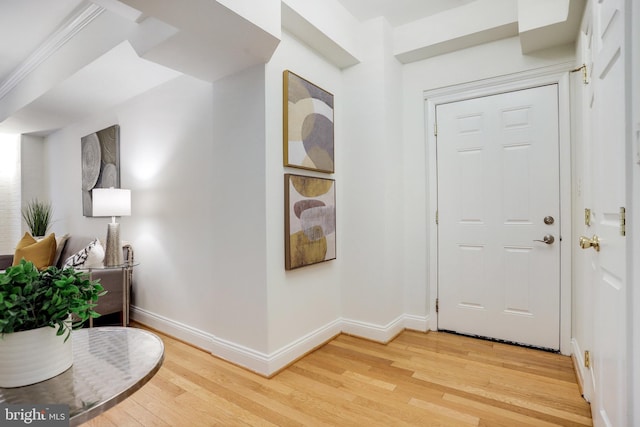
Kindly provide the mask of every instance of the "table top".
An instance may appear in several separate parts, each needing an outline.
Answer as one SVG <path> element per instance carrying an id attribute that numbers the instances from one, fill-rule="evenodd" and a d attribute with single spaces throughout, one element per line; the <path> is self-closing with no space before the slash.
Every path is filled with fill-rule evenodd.
<path id="1" fill-rule="evenodd" d="M 72 331 L 73 356 L 73 366 L 58 376 L 36 384 L 15 388 L 0 388 L 0 403 L 13 404 L 62 404 L 69 405 L 70 426 L 75 426 L 87 421 L 119 403 L 143 386 L 160 368 L 164 358 L 164 346 L 162 340 L 150 332 L 136 328 L 114 327 L 99 327 Z"/>
<path id="2" fill-rule="evenodd" d="M 125 263 L 117 265 L 109 266 L 102 265 L 98 266 L 86 267 L 74 267 L 75 270 L 83 271 L 102 270 L 109 270 L 126 269 L 135 267 L 139 265 L 139 262 L 128 262 L 130 263 Z"/>

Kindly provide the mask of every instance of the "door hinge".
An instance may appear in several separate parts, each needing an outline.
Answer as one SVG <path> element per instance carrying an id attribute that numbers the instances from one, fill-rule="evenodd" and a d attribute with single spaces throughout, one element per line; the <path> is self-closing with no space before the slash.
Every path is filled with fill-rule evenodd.
<path id="1" fill-rule="evenodd" d="M 591 226 L 591 209 L 589 208 L 585 208 L 584 211 L 584 221 L 586 226 Z"/>
<path id="2" fill-rule="evenodd" d="M 439 298 L 436 298 L 435 307 L 436 314 L 437 313 L 439 313 Z"/>
<path id="3" fill-rule="evenodd" d="M 437 226 L 439 223 L 439 214 L 438 210 L 436 210 L 435 217 L 435 222 Z"/>
<path id="4" fill-rule="evenodd" d="M 434 136 L 436 136 L 437 138 L 438 132 L 437 122 L 435 123 L 434 124 Z"/>
<path id="5" fill-rule="evenodd" d="M 626 211 L 625 207 L 621 207 L 620 210 L 620 232 L 621 236 L 626 236 Z"/>
<path id="6" fill-rule="evenodd" d="M 572 70 L 571 71 L 572 73 L 582 71 L 583 83 L 584 85 L 589 84 L 588 77 L 588 73 L 587 66 L 588 65 L 584 64 L 583 65 L 579 67 Z"/>
<path id="7" fill-rule="evenodd" d="M 591 366 L 590 355 L 590 351 L 586 350 L 585 349 L 584 356 L 584 365 L 586 368 L 590 368 Z"/>

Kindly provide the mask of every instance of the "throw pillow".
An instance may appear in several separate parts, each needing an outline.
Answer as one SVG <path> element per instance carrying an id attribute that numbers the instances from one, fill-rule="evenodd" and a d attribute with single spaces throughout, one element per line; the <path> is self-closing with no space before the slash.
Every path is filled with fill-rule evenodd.
<path id="1" fill-rule="evenodd" d="M 95 239 L 82 249 L 75 254 L 66 259 L 62 269 L 69 268 L 92 268 L 101 267 L 104 259 L 104 249 L 98 239 Z"/>
<path id="2" fill-rule="evenodd" d="M 52 265 L 58 265 L 60 258 L 62 252 L 66 243 L 70 236 L 69 234 L 64 234 L 64 235 L 60 237 L 56 237 L 56 252 Z"/>
<path id="3" fill-rule="evenodd" d="M 14 254 L 13 265 L 17 265 L 23 258 L 28 261 L 32 262 L 37 269 L 42 270 L 53 264 L 56 251 L 56 240 L 54 232 L 37 242 L 29 233 L 25 233 L 22 239 L 18 243 Z"/>
<path id="4" fill-rule="evenodd" d="M 26 232 L 25 233 L 21 239 L 16 245 L 16 249 L 20 249 L 33 244 L 37 242 L 37 241 L 30 233 Z"/>

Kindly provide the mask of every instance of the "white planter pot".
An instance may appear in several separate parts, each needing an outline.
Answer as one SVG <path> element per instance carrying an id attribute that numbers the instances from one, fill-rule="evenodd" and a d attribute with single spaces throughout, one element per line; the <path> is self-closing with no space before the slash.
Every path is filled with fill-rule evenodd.
<path id="1" fill-rule="evenodd" d="M 0 387 L 5 388 L 23 386 L 40 382 L 53 377 L 67 370 L 73 364 L 72 340 L 71 336 L 65 343 L 66 333 L 60 336 L 55 335 L 58 328 L 46 327 L 36 329 L 6 334 L 0 337 Z"/>

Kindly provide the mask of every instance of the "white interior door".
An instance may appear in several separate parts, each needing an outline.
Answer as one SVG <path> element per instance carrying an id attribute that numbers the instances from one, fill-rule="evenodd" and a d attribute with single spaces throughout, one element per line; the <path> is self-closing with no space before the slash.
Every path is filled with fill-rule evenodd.
<path id="1" fill-rule="evenodd" d="M 594 337 L 592 357 L 595 392 L 592 402 L 593 419 L 596 426 L 629 426 L 627 406 L 627 340 L 628 336 L 626 301 L 628 295 L 626 275 L 626 243 L 621 231 L 620 208 L 625 206 L 626 191 L 625 176 L 626 116 L 624 22 L 625 13 L 623 0 L 600 0 L 593 2 L 593 29 L 594 41 L 592 47 L 593 64 L 591 78 L 593 89 L 590 105 L 591 139 L 593 156 L 590 176 L 592 180 L 591 223 L 587 237 L 592 238 L 595 234 L 599 239 L 599 252 L 587 247 L 583 255 L 589 258 L 592 271 L 594 303 Z"/>
<path id="2" fill-rule="evenodd" d="M 436 108 L 437 144 L 438 214 L 438 328 L 552 349 L 560 349 L 560 237 L 558 100 L 556 84 L 439 105 Z"/>

